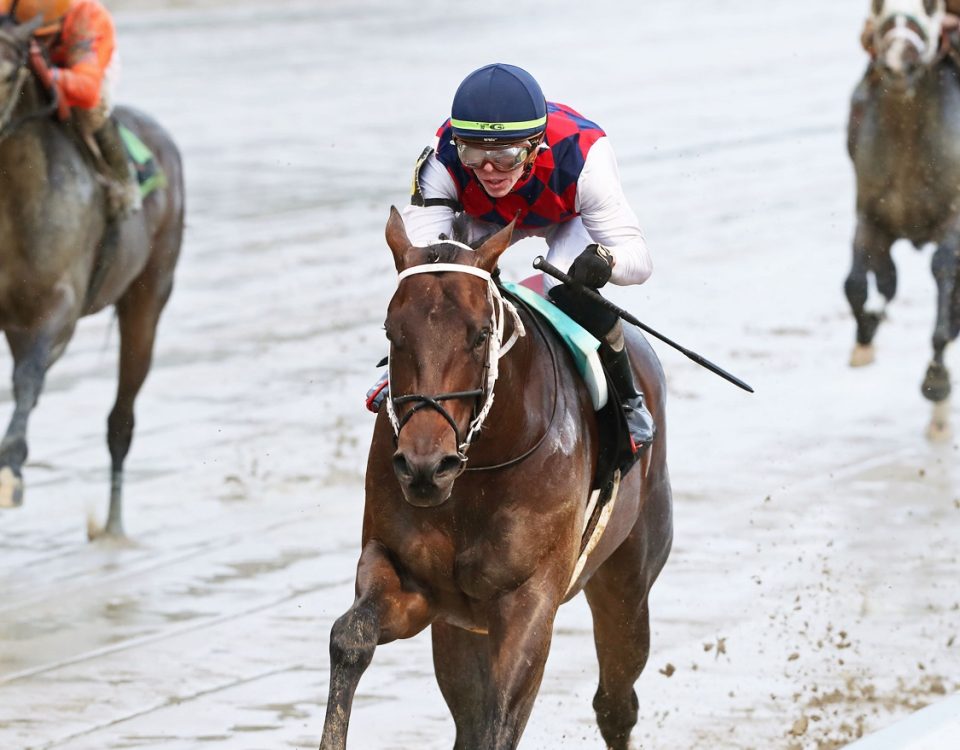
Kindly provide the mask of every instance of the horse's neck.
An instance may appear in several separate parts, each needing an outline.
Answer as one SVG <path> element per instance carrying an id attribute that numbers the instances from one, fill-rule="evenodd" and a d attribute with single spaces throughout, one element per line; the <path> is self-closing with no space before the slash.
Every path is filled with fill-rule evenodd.
<path id="1" fill-rule="evenodd" d="M 44 109 L 47 105 L 39 84 L 35 77 L 31 75 L 27 80 L 21 90 L 17 105 L 13 108 L 9 122 L 14 123 L 21 122 L 14 132 L 0 143 L 0 148 L 6 147 L 17 152 L 18 161 L 29 166 L 42 163 L 30 160 L 31 152 L 44 150 L 43 131 L 54 126 L 49 116 L 23 121 L 27 117 Z"/>
<path id="2" fill-rule="evenodd" d="M 103 201 L 103 194 L 90 170 L 82 153 L 65 127 L 44 111 L 49 100 L 32 77 L 25 84 L 10 122 L 15 124 L 15 129 L 0 141 L 0 237 L 6 232 L 16 232 L 19 237 L 32 240 L 45 235 L 38 231 L 38 225 L 46 225 L 62 211 L 72 211 L 80 202 L 93 200 L 98 204 Z M 0 240 L 0 253 L 8 250 Z M 35 113 L 40 113 L 38 117 L 22 120 Z"/>
<path id="3" fill-rule="evenodd" d="M 499 362 L 499 379 L 497 387 L 497 400 L 501 400 L 501 391 L 504 401 L 510 400 L 522 405 L 526 389 L 537 382 L 537 373 L 541 366 L 540 355 L 549 356 L 547 349 L 551 344 L 543 338 L 541 325 L 534 318 L 535 314 L 522 308 L 519 310 L 523 321 L 525 335 L 518 338 L 508 353 Z M 505 327 L 504 342 L 509 341 L 515 330 L 515 323 L 510 315 Z"/>
<path id="4" fill-rule="evenodd" d="M 54 162 L 68 167 L 61 171 L 61 188 L 72 189 L 77 181 L 84 183 L 92 179 L 84 164 L 87 160 L 82 149 L 67 127 L 56 120 L 54 115 L 48 112 L 50 97 L 43 89 L 35 77 L 31 76 L 24 85 L 9 122 L 15 126 L 13 132 L 0 141 L 0 160 L 4 178 L 16 185 L 18 192 L 30 192 L 30 185 L 34 185 L 37 191 L 50 191 L 48 164 Z"/>
<path id="5" fill-rule="evenodd" d="M 21 92 L 17 115 L 22 116 L 37 111 L 46 105 L 47 101 L 42 92 L 41 86 L 36 76 L 31 74 L 24 83 Z"/>

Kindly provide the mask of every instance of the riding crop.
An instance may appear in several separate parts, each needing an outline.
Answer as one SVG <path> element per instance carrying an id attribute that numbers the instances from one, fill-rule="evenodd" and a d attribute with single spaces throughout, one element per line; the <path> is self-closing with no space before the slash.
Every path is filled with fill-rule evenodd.
<path id="1" fill-rule="evenodd" d="M 675 342 L 646 325 L 630 313 L 605 298 L 596 291 L 579 283 L 567 274 L 546 261 L 542 256 L 538 256 L 533 263 L 533 267 L 577 289 L 592 300 L 618 315 L 623 320 L 634 325 L 663 342 L 676 349 L 695 362 L 744 390 L 753 393 L 754 389 L 744 381 L 729 373 L 700 355 Z"/>

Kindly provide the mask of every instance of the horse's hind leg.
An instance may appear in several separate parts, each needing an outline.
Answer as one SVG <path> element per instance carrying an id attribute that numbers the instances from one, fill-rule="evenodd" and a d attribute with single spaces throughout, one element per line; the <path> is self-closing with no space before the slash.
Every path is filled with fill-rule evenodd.
<path id="1" fill-rule="evenodd" d="M 488 636 L 467 631 L 442 622 L 435 622 L 432 626 L 433 657 L 436 677 L 442 693 L 454 719 L 457 731 L 454 750 L 469 750 L 484 746 L 485 716 L 483 710 L 486 686 L 490 684 L 490 648 Z"/>
<path id="2" fill-rule="evenodd" d="M 386 549 L 377 542 L 368 542 L 361 553 L 356 580 L 356 598 L 352 607 L 333 624 L 330 637 L 330 685 L 320 750 L 345 750 L 347 734 L 353 699 L 361 676 L 369 665 L 378 644 L 415 635 L 429 624 L 431 610 L 425 597 L 420 592 L 405 590 L 398 573 Z"/>
<path id="3" fill-rule="evenodd" d="M 649 474 L 643 502 L 643 512 L 628 537 L 591 577 L 584 590 L 593 615 L 595 645 L 598 657 L 600 677 L 593 704 L 602 736 L 611 750 L 627 750 L 631 731 L 637 720 L 638 701 L 634 686 L 648 659 L 650 643 L 648 599 L 649 590 L 667 559 L 672 541 L 672 518 L 670 510 L 670 487 L 664 467 L 659 478 Z"/>
<path id="4" fill-rule="evenodd" d="M 172 276 L 168 273 L 159 273 L 149 265 L 116 303 L 120 336 L 120 349 L 117 396 L 107 421 L 107 440 L 111 458 L 111 488 L 109 509 L 105 532 L 112 536 L 123 536 L 122 508 L 123 466 L 132 441 L 135 421 L 134 403 L 150 369 L 159 318 L 172 289 Z"/>
<path id="5" fill-rule="evenodd" d="M 586 586 L 585 591 L 593 615 L 595 644 L 599 662 L 600 680 L 593 704 L 602 736 L 610 750 L 628 750 L 630 735 L 638 717 L 638 701 L 634 686 L 648 659 L 650 643 L 649 617 L 646 582 L 641 575 L 641 561 L 635 551 L 621 547 L 615 554 L 620 560 L 612 558 L 601 567 Z M 636 544 L 631 538 L 624 545 Z"/>
<path id="6" fill-rule="evenodd" d="M 884 314 L 885 307 L 895 296 L 897 284 L 896 270 L 890 252 L 894 239 L 861 215 L 858 220 L 853 245 L 853 260 L 851 269 L 845 281 L 845 293 L 857 323 L 856 343 L 850 362 L 851 366 L 863 366 L 871 363 L 874 357 L 873 340 Z"/>

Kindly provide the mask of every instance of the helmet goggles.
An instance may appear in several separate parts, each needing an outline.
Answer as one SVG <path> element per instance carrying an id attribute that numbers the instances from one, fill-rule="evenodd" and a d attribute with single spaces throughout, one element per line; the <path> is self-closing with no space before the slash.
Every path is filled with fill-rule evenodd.
<path id="1" fill-rule="evenodd" d="M 491 147 L 487 144 L 481 145 L 454 139 L 459 159 L 464 166 L 471 169 L 481 169 L 485 163 L 490 163 L 495 170 L 502 172 L 509 172 L 524 164 L 535 149 L 535 145 L 530 140 L 502 146 Z"/>

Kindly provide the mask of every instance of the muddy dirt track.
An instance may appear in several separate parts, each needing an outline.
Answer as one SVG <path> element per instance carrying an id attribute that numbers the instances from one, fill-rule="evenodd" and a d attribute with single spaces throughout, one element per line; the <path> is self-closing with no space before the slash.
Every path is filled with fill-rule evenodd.
<path id="1" fill-rule="evenodd" d="M 641 218 L 656 266 L 649 284 L 609 294 L 646 321 L 750 381 L 758 392 L 748 397 L 665 347 L 658 347 L 669 381 L 670 464 L 675 496 L 676 545 L 651 602 L 654 647 L 639 687 L 638 748 L 837 748 L 957 689 L 960 672 L 960 469 L 956 440 L 933 446 L 922 435 L 930 410 L 919 393 L 934 318 L 930 255 L 899 246 L 900 294 L 878 338 L 878 363 L 856 372 L 846 366 L 854 329 L 842 293 L 853 226 L 853 183 L 843 144 L 847 98 L 866 61 L 856 42 L 866 3 L 833 0 L 701 3 L 594 3 L 329 1 L 234 3 L 116 2 L 124 67 L 119 99 L 149 110 L 171 129 L 185 153 L 189 227 L 173 298 L 161 323 L 156 363 L 140 399 L 126 495 L 129 545 L 85 542 L 87 515 L 104 513 L 109 483 L 104 421 L 114 394 L 117 334 L 109 314 L 86 320 L 52 375 L 31 425 L 24 508 L 0 516 L 0 748 L 247 750 L 318 745 L 326 693 L 328 627 L 350 603 L 362 505 L 362 474 L 372 421 L 361 402 L 386 346 L 380 328 L 395 276 L 382 234 L 390 203 L 403 204 L 413 161 L 446 113 L 451 93 L 466 71 L 500 58 L 537 74 L 549 98 L 570 104 L 604 125 L 618 153 L 626 190 Z M 350 731 L 353 749 L 449 749 L 454 730 L 433 678 L 428 635 L 380 649 L 359 690 Z M 561 611 L 543 686 L 521 748 L 601 748 L 590 705 L 597 678 L 588 611 L 582 596 Z M 521 278 L 541 246 L 529 241 L 508 252 L 504 272 Z"/>

